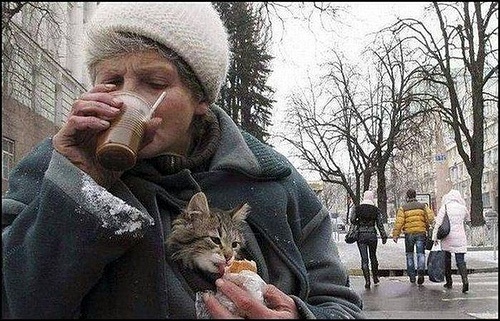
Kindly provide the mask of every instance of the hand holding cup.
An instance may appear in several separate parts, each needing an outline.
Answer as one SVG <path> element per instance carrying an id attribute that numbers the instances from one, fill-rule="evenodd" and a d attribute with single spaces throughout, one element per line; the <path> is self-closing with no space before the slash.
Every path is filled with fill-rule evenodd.
<path id="1" fill-rule="evenodd" d="M 52 142 L 55 150 L 64 156 L 71 162 L 89 175 L 99 184 L 105 187 L 109 186 L 120 177 L 123 171 L 110 169 L 103 166 L 98 160 L 96 154 L 96 148 L 98 139 L 123 113 L 124 103 L 121 99 L 120 95 L 116 95 L 116 86 L 111 84 L 99 84 L 83 95 L 75 100 L 67 120 L 53 138 Z M 145 128 L 143 128 L 144 141 L 152 138 L 152 134 L 161 121 L 158 117 L 153 119 L 145 120 Z"/>

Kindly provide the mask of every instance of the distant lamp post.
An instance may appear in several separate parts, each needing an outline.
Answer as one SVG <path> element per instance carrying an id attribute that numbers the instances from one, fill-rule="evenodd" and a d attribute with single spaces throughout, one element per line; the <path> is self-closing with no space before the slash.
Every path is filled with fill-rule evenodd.
<path id="1" fill-rule="evenodd" d="M 451 187 L 456 189 L 454 185 L 457 183 L 458 179 L 458 166 L 456 162 L 454 162 L 452 166 L 450 168 L 450 177 L 452 185 L 453 186 Z"/>

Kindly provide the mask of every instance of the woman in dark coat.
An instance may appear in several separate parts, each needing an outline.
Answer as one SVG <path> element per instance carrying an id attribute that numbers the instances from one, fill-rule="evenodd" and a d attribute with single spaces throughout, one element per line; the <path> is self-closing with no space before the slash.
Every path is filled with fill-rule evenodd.
<path id="1" fill-rule="evenodd" d="M 365 288 L 369 289 L 371 284 L 370 279 L 369 260 L 371 264 L 372 273 L 374 284 L 379 284 L 378 273 L 378 262 L 376 253 L 377 247 L 377 232 L 375 226 L 376 224 L 382 239 L 382 244 L 385 244 L 387 240 L 387 235 L 381 221 L 381 211 L 375 206 L 374 199 L 374 195 L 372 191 L 365 191 L 364 194 L 363 201 L 357 206 L 353 210 L 350 220 L 351 224 L 359 225 L 359 237 L 357 243 L 361 258 L 361 266 L 365 280 Z"/>

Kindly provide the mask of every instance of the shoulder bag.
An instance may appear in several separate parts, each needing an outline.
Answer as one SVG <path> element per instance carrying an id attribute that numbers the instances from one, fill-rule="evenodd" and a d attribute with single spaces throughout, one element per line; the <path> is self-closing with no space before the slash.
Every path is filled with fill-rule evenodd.
<path id="1" fill-rule="evenodd" d="M 441 240 L 445 238 L 449 234 L 450 230 L 450 223 L 449 218 L 447 213 L 446 204 L 445 207 L 445 212 L 444 216 L 443 221 L 439 227 L 437 233 L 437 239 Z"/>
<path id="2" fill-rule="evenodd" d="M 355 243 L 358 239 L 359 235 L 359 228 L 357 224 L 351 224 L 347 233 L 345 236 L 345 242 L 349 244 Z"/>

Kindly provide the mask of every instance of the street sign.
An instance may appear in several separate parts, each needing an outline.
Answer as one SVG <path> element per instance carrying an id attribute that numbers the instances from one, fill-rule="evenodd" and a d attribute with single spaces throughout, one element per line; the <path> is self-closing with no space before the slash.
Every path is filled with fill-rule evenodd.
<path id="1" fill-rule="evenodd" d="M 440 154 L 436 154 L 435 157 L 435 161 L 438 162 L 444 162 L 446 159 L 446 154 L 442 153 L 438 153 Z"/>
<path id="2" fill-rule="evenodd" d="M 431 195 L 429 194 L 416 194 L 416 200 L 419 202 L 424 203 L 429 207 L 431 207 Z"/>

